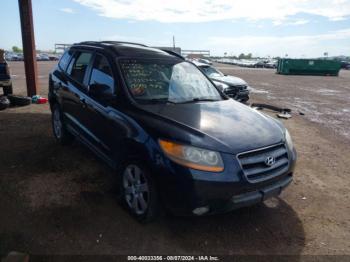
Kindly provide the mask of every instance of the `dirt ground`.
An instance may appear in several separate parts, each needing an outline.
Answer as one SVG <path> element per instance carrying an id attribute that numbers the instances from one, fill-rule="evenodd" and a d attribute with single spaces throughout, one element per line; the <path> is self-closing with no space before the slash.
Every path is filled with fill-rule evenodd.
<path id="1" fill-rule="evenodd" d="M 263 205 L 243 209 L 223 215 L 196 218 L 163 217 L 154 223 L 143 225 L 136 222 L 117 204 L 109 183 L 108 175 L 111 171 L 78 142 L 66 148 L 55 143 L 51 130 L 49 109 L 47 105 L 32 105 L 27 107 L 13 108 L 0 112 L 0 255 L 14 250 L 35 254 L 107 254 L 149 255 L 162 254 L 243 254 L 272 254 L 295 255 L 298 261 L 301 255 L 350 255 L 350 183 L 348 166 L 350 157 L 349 119 L 345 113 L 350 107 L 350 71 L 343 72 L 337 77 L 281 76 L 275 74 L 273 70 L 236 68 L 232 66 L 218 65 L 226 73 L 242 77 L 255 89 L 250 102 L 263 102 L 290 107 L 296 112 L 291 119 L 283 121 L 291 133 L 298 152 L 298 161 L 293 184 L 279 197 L 270 200 Z M 10 63 L 13 76 L 15 93 L 25 94 L 23 64 L 19 62 Z M 39 62 L 39 77 L 43 95 L 47 94 L 48 73 L 54 65 L 50 62 Z M 304 112 L 305 116 L 299 115 L 297 111 Z"/>

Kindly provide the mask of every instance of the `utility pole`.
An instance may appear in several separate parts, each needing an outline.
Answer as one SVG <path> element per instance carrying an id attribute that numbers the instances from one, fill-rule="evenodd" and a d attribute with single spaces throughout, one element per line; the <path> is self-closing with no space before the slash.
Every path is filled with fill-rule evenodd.
<path id="1" fill-rule="evenodd" d="M 173 51 L 175 51 L 175 36 L 173 34 Z"/>
<path id="2" fill-rule="evenodd" d="M 21 24 L 22 39 L 25 70 L 27 89 L 27 95 L 31 97 L 32 96 L 38 94 L 39 88 L 38 84 L 37 71 L 36 52 L 34 32 L 33 18 L 32 7 L 32 0 L 18 0 Z"/>

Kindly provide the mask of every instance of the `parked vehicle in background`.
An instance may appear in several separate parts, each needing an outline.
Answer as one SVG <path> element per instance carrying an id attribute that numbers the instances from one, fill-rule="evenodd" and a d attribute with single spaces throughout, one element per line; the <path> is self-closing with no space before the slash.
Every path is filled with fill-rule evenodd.
<path id="1" fill-rule="evenodd" d="M 49 55 L 50 62 L 51 61 L 58 61 L 59 59 L 57 55 Z"/>
<path id="2" fill-rule="evenodd" d="M 16 54 L 17 56 L 17 61 L 24 61 L 24 55 L 21 53 Z"/>
<path id="3" fill-rule="evenodd" d="M 241 67 L 256 68 L 277 68 L 277 60 L 273 59 L 237 59 L 223 58 L 219 58 L 221 59 L 216 59 L 216 62 L 220 63 L 236 65 Z"/>
<path id="4" fill-rule="evenodd" d="M 13 55 L 10 53 L 6 53 L 5 56 L 6 61 L 12 61 Z"/>
<path id="5" fill-rule="evenodd" d="M 46 54 L 38 54 L 36 55 L 37 61 L 50 61 L 50 57 Z"/>
<path id="6" fill-rule="evenodd" d="M 271 61 L 267 61 L 264 66 L 266 68 L 276 69 L 277 67 L 277 61 L 275 60 L 269 60 Z"/>
<path id="7" fill-rule="evenodd" d="M 262 61 L 257 61 L 255 65 L 253 66 L 256 68 L 265 68 L 267 61 L 265 60 L 260 60 Z"/>
<path id="8" fill-rule="evenodd" d="M 216 86 L 228 96 L 240 102 L 247 102 L 249 99 L 249 93 L 250 93 L 248 84 L 242 79 L 234 76 L 229 76 L 224 74 L 220 71 L 214 67 L 203 63 L 194 62 L 194 64 L 198 66 L 214 83 Z"/>
<path id="9" fill-rule="evenodd" d="M 6 52 L 5 55 L 6 60 L 9 61 L 23 61 L 23 54 L 19 53 Z"/>
<path id="10" fill-rule="evenodd" d="M 343 69 L 350 70 L 350 62 L 346 61 L 341 61 L 341 68 Z"/>
<path id="11" fill-rule="evenodd" d="M 75 137 L 90 148 L 97 155 L 116 170 L 116 176 L 119 181 L 119 199 L 133 216 L 142 221 L 146 221 L 155 217 L 161 204 L 172 213 L 179 215 L 200 215 L 227 212 L 234 209 L 255 204 L 277 195 L 291 183 L 296 159 L 296 153 L 289 133 L 280 121 L 264 115 L 249 107 L 226 97 L 198 67 L 174 53 L 137 44 L 110 42 L 85 42 L 73 45 L 62 57 L 60 61 L 49 77 L 49 99 L 52 112 L 52 125 L 55 138 L 62 144 L 67 144 Z"/>
<path id="12" fill-rule="evenodd" d="M 199 63 L 203 63 L 208 65 L 212 65 L 212 62 L 210 60 L 201 58 L 197 60 Z"/>
<path id="13" fill-rule="evenodd" d="M 1 88 L 2 86 L 4 95 L 12 94 L 13 92 L 12 84 L 9 67 L 4 57 L 4 51 L 0 50 L 0 86 Z"/>

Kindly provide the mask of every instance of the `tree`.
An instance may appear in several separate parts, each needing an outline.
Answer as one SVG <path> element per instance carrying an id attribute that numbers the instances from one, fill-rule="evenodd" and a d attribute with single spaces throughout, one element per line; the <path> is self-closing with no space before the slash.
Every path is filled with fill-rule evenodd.
<path id="1" fill-rule="evenodd" d="M 244 59 L 245 58 L 245 54 L 243 53 L 241 53 L 238 58 L 240 59 Z"/>
<path id="2" fill-rule="evenodd" d="M 250 53 L 246 55 L 243 53 L 241 53 L 238 58 L 241 59 L 252 59 L 253 57 L 252 53 Z"/>
<path id="3" fill-rule="evenodd" d="M 17 53 L 21 53 L 22 51 L 23 50 L 16 46 L 13 46 L 12 49 L 13 52 Z"/>

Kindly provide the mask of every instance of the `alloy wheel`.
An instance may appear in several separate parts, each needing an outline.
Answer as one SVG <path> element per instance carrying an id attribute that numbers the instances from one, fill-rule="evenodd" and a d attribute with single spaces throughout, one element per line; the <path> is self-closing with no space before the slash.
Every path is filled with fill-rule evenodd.
<path id="1" fill-rule="evenodd" d="M 56 136 L 58 139 L 61 138 L 62 134 L 62 124 L 61 117 L 59 109 L 56 108 L 54 111 L 53 116 L 53 126 L 54 132 Z"/>
<path id="2" fill-rule="evenodd" d="M 132 211 L 137 215 L 141 215 L 145 214 L 148 208 L 150 199 L 150 193 L 148 183 L 145 175 L 141 168 L 136 165 L 132 164 L 133 165 L 128 165 L 125 169 L 123 173 L 123 181 L 124 197 L 127 204 Z"/>

